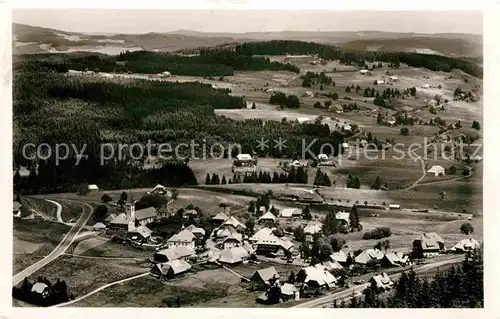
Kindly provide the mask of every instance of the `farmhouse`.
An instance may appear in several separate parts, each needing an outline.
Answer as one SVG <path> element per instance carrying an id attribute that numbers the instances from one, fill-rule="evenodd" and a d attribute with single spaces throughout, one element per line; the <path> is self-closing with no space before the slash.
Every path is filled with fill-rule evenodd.
<path id="1" fill-rule="evenodd" d="M 389 209 L 393 210 L 397 210 L 401 209 L 401 205 L 399 204 L 389 204 Z"/>
<path id="2" fill-rule="evenodd" d="M 170 279 L 175 277 L 181 274 L 186 272 L 191 269 L 191 265 L 183 260 L 178 259 L 164 263 L 160 263 L 156 264 L 152 267 L 150 271 L 150 275 L 157 277 L 161 280 L 162 279 Z"/>
<path id="3" fill-rule="evenodd" d="M 347 124 L 343 126 L 343 130 L 346 131 L 350 131 L 352 130 L 352 126 L 349 124 Z"/>
<path id="4" fill-rule="evenodd" d="M 391 82 L 399 82 L 399 78 L 396 76 L 390 76 L 389 79 Z"/>
<path id="5" fill-rule="evenodd" d="M 321 232 L 322 228 L 322 227 L 321 223 L 315 222 L 309 222 L 304 228 L 304 232 L 306 240 L 307 241 L 311 242 L 314 234 Z"/>
<path id="6" fill-rule="evenodd" d="M 154 253 L 153 258 L 153 262 L 163 263 L 174 260 L 181 259 L 185 260 L 194 255 L 194 251 L 191 248 L 183 246 L 178 246 L 180 247 L 173 247 L 165 249 L 160 250 Z"/>
<path id="7" fill-rule="evenodd" d="M 387 121 L 388 124 L 392 126 L 395 125 L 396 125 L 396 121 L 395 119 L 391 117 L 391 119 L 390 117 Z"/>
<path id="8" fill-rule="evenodd" d="M 308 266 L 310 267 L 303 268 L 298 272 L 296 278 L 297 282 L 302 282 L 313 288 L 332 288 L 336 286 L 337 280 L 332 274 L 325 270 L 319 269 L 313 266 Z"/>
<path id="9" fill-rule="evenodd" d="M 132 230 L 127 233 L 127 237 L 132 240 L 135 241 L 139 241 L 141 242 L 146 240 L 151 237 L 152 232 L 150 229 L 145 226 L 142 225 Z"/>
<path id="10" fill-rule="evenodd" d="M 366 69 L 362 69 L 359 71 L 361 73 L 359 74 L 366 75 L 370 72 Z"/>
<path id="11" fill-rule="evenodd" d="M 255 244 L 256 248 L 256 253 L 260 255 L 272 255 L 278 257 L 283 257 L 292 252 L 294 245 L 292 242 L 286 239 L 280 238 L 272 234 L 262 238 Z"/>
<path id="12" fill-rule="evenodd" d="M 342 211 L 335 213 L 335 219 L 339 221 L 344 225 L 350 226 L 350 221 L 349 217 L 350 213 Z"/>
<path id="13" fill-rule="evenodd" d="M 222 247 L 224 250 L 241 245 L 243 239 L 241 234 L 234 232 L 236 233 L 232 233 L 223 240 Z"/>
<path id="14" fill-rule="evenodd" d="M 218 214 L 211 218 L 214 223 L 221 224 L 226 221 L 229 217 L 223 212 L 219 212 Z"/>
<path id="15" fill-rule="evenodd" d="M 328 161 L 328 155 L 321 153 L 322 154 L 318 154 L 317 158 L 319 162 L 324 162 Z"/>
<path id="16" fill-rule="evenodd" d="M 276 219 L 276 218 L 272 213 L 268 211 L 258 219 L 258 222 L 261 223 L 261 222 L 264 223 L 269 222 L 274 223 Z"/>
<path id="17" fill-rule="evenodd" d="M 189 225 L 189 226 L 185 228 L 187 230 L 194 234 L 197 238 L 201 238 L 204 237 L 206 232 L 205 231 L 203 228 L 200 228 L 193 225 Z"/>
<path id="18" fill-rule="evenodd" d="M 474 239 L 472 238 L 467 238 L 469 239 L 464 239 L 458 242 L 451 250 L 452 250 L 458 253 L 463 253 L 472 250 L 477 249 L 480 247 L 480 243 Z"/>
<path id="19" fill-rule="evenodd" d="M 280 216 L 284 218 L 288 218 L 301 217 L 302 213 L 302 211 L 298 208 L 286 208 L 280 211 Z"/>
<path id="20" fill-rule="evenodd" d="M 233 247 L 229 249 L 227 249 L 222 251 L 218 260 L 219 262 L 227 264 L 237 264 L 242 262 L 249 257 L 249 252 L 245 249 L 242 247 Z"/>
<path id="21" fill-rule="evenodd" d="M 17 201 L 14 201 L 13 204 L 13 215 L 16 217 L 21 217 L 21 212 L 22 204 Z"/>
<path id="22" fill-rule="evenodd" d="M 275 282 L 276 280 L 280 278 L 280 276 L 276 270 L 275 267 L 270 267 L 262 269 L 256 271 L 250 279 L 251 281 L 252 286 L 257 289 L 266 289 L 271 286 L 271 284 Z"/>
<path id="23" fill-rule="evenodd" d="M 255 243 L 261 240 L 262 239 L 266 238 L 272 234 L 272 229 L 271 229 L 267 227 L 264 227 L 260 229 L 251 237 L 250 236 L 250 241 Z"/>
<path id="24" fill-rule="evenodd" d="M 97 222 L 97 223 L 92 226 L 94 227 L 92 227 L 94 231 L 101 230 L 106 228 L 105 224 L 104 224 L 101 222 Z"/>
<path id="25" fill-rule="evenodd" d="M 195 235 L 188 230 L 185 229 L 168 239 L 167 243 L 167 248 L 182 246 L 190 248 L 194 250 L 195 248 Z"/>
<path id="26" fill-rule="evenodd" d="M 281 296 L 283 301 L 294 300 L 300 300 L 299 293 L 298 289 L 292 284 L 288 283 L 286 283 L 281 286 Z"/>
<path id="27" fill-rule="evenodd" d="M 166 77 L 170 77 L 171 75 L 172 74 L 168 71 L 163 71 L 165 72 L 158 73 L 158 77 L 162 77 L 162 78 Z"/>
<path id="28" fill-rule="evenodd" d="M 88 190 L 92 192 L 94 191 L 98 191 L 99 189 L 97 185 L 95 184 L 91 184 L 89 185 L 88 186 Z"/>
<path id="29" fill-rule="evenodd" d="M 314 265 L 314 267 L 319 269 L 329 271 L 327 272 L 332 272 L 338 270 L 343 269 L 342 265 L 339 263 L 335 261 L 334 262 L 330 261 L 325 261 L 325 262 Z"/>
<path id="30" fill-rule="evenodd" d="M 445 170 L 442 166 L 438 165 L 434 165 L 426 172 L 429 173 L 433 174 L 437 177 L 438 176 L 444 176 L 445 174 Z"/>
<path id="31" fill-rule="evenodd" d="M 349 148 L 349 144 L 347 142 L 343 142 L 342 144 L 342 148 L 344 149 L 348 149 Z"/>
<path id="32" fill-rule="evenodd" d="M 36 282 L 32 287 L 31 292 L 39 295 L 43 298 L 45 298 L 49 296 L 49 288 L 46 283 L 40 282 Z"/>
<path id="33" fill-rule="evenodd" d="M 299 124 L 309 123 L 312 121 L 307 117 L 297 117 L 297 120 Z"/>
<path id="34" fill-rule="evenodd" d="M 421 87 L 425 89 L 429 89 L 430 87 L 430 85 L 428 84 L 423 84 Z"/>
<path id="35" fill-rule="evenodd" d="M 385 81 L 383 80 L 376 80 L 377 85 L 380 85 L 385 83 Z"/>
<path id="36" fill-rule="evenodd" d="M 338 262 L 340 264 L 345 264 L 347 263 L 348 255 L 342 250 L 338 252 L 335 252 L 329 256 L 329 259 L 334 262 Z"/>
<path id="37" fill-rule="evenodd" d="M 227 226 L 231 226 L 236 229 L 246 229 L 246 226 L 240 222 L 233 216 L 230 216 L 221 226 L 222 228 Z"/>
<path id="38" fill-rule="evenodd" d="M 381 267 L 398 267 L 403 265 L 404 263 L 400 256 L 395 253 L 391 252 L 390 253 L 386 253 L 379 263 L 381 263 Z"/>
<path id="39" fill-rule="evenodd" d="M 384 256 L 384 255 L 380 250 L 376 249 L 369 249 L 362 252 L 362 253 L 355 257 L 355 261 L 356 263 L 365 265 L 371 261 L 375 262 L 379 262 Z"/>
<path id="40" fill-rule="evenodd" d="M 249 154 L 239 154 L 235 157 L 238 158 L 236 159 L 242 162 L 251 162 L 252 160 L 252 156 Z"/>
<path id="41" fill-rule="evenodd" d="M 444 241 L 437 233 L 431 232 L 433 233 L 424 233 L 413 241 L 413 251 L 419 255 L 428 256 L 437 255 L 440 251 L 444 250 Z"/>
<path id="42" fill-rule="evenodd" d="M 378 291 L 381 292 L 387 291 L 391 289 L 394 285 L 393 281 L 392 281 L 388 275 L 384 272 L 384 273 L 374 276 L 368 281 L 371 283 L 375 283 L 376 286 Z"/>

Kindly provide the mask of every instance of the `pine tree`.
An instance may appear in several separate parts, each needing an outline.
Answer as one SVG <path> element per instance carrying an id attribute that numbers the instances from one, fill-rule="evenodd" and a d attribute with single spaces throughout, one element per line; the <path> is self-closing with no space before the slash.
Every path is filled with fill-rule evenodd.
<path id="1" fill-rule="evenodd" d="M 207 173 L 206 176 L 205 181 L 205 185 L 210 185 L 211 183 L 211 181 L 209 173 Z"/>
<path id="2" fill-rule="evenodd" d="M 273 174 L 272 181 L 270 182 L 275 183 L 279 183 L 280 181 L 280 179 L 278 173 L 275 171 Z"/>
<path id="3" fill-rule="evenodd" d="M 324 172 L 322 180 L 323 181 L 322 184 L 324 186 L 330 187 L 331 185 L 331 181 L 326 172 L 325 174 Z"/>
<path id="4" fill-rule="evenodd" d="M 320 168 L 317 168 L 316 174 L 315 177 L 313 184 L 314 185 L 319 185 L 317 186 L 323 185 L 323 181 L 324 177 L 322 173 Z"/>
<path id="5" fill-rule="evenodd" d="M 225 175 L 223 175 L 221 183 L 223 185 L 227 184 L 227 183 Z"/>

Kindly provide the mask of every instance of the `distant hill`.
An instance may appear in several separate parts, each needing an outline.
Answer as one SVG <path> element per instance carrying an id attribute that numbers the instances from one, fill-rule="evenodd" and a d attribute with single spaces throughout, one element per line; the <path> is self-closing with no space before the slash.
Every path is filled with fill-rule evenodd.
<path id="1" fill-rule="evenodd" d="M 428 34 L 402 33 L 375 31 L 290 31 L 268 32 L 226 33 L 207 33 L 189 30 L 178 30 L 164 33 L 128 34 L 88 34 L 71 32 L 13 23 L 13 54 L 49 52 L 93 51 L 110 54 L 115 54 L 125 50 L 138 50 L 173 51 L 181 49 L 191 49 L 252 41 L 275 40 L 295 40 L 334 44 L 347 49 L 377 51 L 377 50 L 414 52 L 418 50 L 422 53 L 432 53 L 453 56 L 476 57 L 482 56 L 482 36 L 471 34 Z"/>

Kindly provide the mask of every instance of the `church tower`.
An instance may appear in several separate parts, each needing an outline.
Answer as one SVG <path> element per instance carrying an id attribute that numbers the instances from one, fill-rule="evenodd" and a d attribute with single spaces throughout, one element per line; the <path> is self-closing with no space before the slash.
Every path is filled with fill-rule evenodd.
<path id="1" fill-rule="evenodd" d="M 135 214 L 135 202 L 132 197 L 130 192 L 129 194 L 129 199 L 127 202 L 125 207 L 127 219 L 128 221 L 128 231 L 133 231 L 136 229 Z"/>

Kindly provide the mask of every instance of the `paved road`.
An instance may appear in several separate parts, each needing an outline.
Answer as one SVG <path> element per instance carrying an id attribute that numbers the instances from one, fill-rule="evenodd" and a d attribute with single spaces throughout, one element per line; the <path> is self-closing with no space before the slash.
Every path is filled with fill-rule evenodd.
<path id="1" fill-rule="evenodd" d="M 72 243 L 77 235 L 80 231 L 85 225 L 92 214 L 93 208 L 89 204 L 77 202 L 82 205 L 82 213 L 80 217 L 73 227 L 71 228 L 58 245 L 51 253 L 41 260 L 25 269 L 13 276 L 13 285 L 17 285 L 26 277 L 31 275 L 54 260 L 64 253 L 69 247 Z"/>
<path id="2" fill-rule="evenodd" d="M 367 283 L 355 286 L 342 291 L 325 296 L 291 307 L 292 308 L 314 308 L 326 305 L 331 303 L 337 299 L 342 299 L 350 297 L 353 293 L 356 294 L 363 291 L 368 285 Z M 417 274 L 420 273 L 449 264 L 461 262 L 463 260 L 463 256 L 450 259 L 427 264 L 414 267 L 414 270 Z M 406 270 L 401 270 L 401 272 L 390 275 L 391 279 L 395 280 Z"/>

